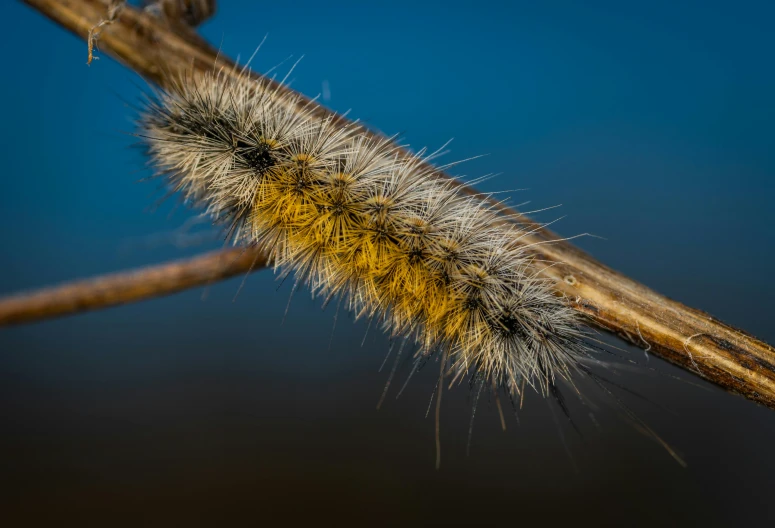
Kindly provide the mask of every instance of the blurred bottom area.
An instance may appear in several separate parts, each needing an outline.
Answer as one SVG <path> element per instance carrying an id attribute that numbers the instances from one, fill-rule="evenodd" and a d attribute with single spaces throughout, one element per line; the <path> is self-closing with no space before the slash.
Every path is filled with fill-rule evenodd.
<path id="1" fill-rule="evenodd" d="M 534 523 L 587 525 L 722 525 L 766 516 L 774 480 L 770 446 L 775 434 L 771 412 L 713 388 L 697 387 L 690 376 L 653 358 L 646 365 L 685 378 L 681 381 L 640 368 L 618 370 L 612 379 L 654 403 L 620 390 L 616 392 L 690 464 L 684 470 L 660 446 L 623 419 L 609 398 L 585 386 L 591 404 L 583 404 L 566 389 L 576 432 L 556 404 L 528 394 L 516 420 L 511 404 L 502 400 L 507 429 L 502 431 L 495 401 L 484 391 L 477 406 L 469 455 L 465 453 L 475 395 L 466 383 L 444 392 L 441 420 L 442 468 L 436 472 L 433 411 L 426 417 L 438 367 L 432 362 L 412 378 L 400 398 L 394 398 L 410 371 L 410 363 L 402 360 L 382 409 L 375 410 L 393 360 L 378 371 L 388 347 L 387 339 L 373 329 L 361 348 L 366 325 L 341 323 L 327 351 L 331 320 L 309 302 L 299 300 L 281 327 L 279 308 L 263 318 L 217 300 L 202 303 L 196 291 L 175 298 L 6 331 L 0 337 L 0 442 L 3 491 L 0 512 L 5 526 L 64 524 L 133 525 L 231 525 L 237 523 L 308 523 L 340 525 Z M 173 327 L 154 319 L 170 303 L 188 305 L 195 307 Z M 248 318 L 262 321 L 260 334 L 243 331 Z M 629 356 L 645 364 L 643 351 L 632 351 Z M 216 290 L 233 294 L 234 283 Z M 736 505 L 752 505 L 741 512 Z"/>

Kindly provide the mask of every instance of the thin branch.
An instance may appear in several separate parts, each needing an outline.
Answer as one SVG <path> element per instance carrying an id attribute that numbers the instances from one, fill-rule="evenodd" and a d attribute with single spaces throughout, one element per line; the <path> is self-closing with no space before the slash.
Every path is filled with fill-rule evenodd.
<path id="1" fill-rule="evenodd" d="M 775 349 L 740 330 L 731 327 L 698 310 L 684 306 L 605 266 L 566 241 L 557 241 L 557 235 L 521 217 L 520 222 L 529 226 L 531 234 L 520 239 L 517 243 L 530 245 L 537 257 L 555 264 L 545 267 L 543 274 L 555 281 L 557 289 L 571 300 L 573 306 L 597 325 L 640 347 L 651 347 L 651 352 L 707 379 L 730 391 L 739 393 L 755 401 L 775 409 Z M 185 70 L 203 71 L 222 67 L 226 73 L 233 70 L 234 63 L 205 42 L 191 28 L 166 26 L 146 13 L 127 7 L 117 22 L 104 28 L 100 42 L 104 50 L 148 79 L 163 85 L 172 77 Z M 107 3 L 97 0 L 22 0 L 50 18 L 83 38 L 105 16 Z M 501 204 L 493 203 L 506 217 L 518 213 Z M 321 118 L 332 114 L 320 106 L 315 117 Z M 461 192 L 472 193 L 476 191 L 460 184 Z M 341 124 L 349 121 L 339 115 L 335 120 Z M 277 87 L 282 93 L 289 88 Z"/>
<path id="2" fill-rule="evenodd" d="M 90 29 L 87 38 L 87 65 L 90 65 L 95 58 L 94 53 L 95 46 L 104 27 L 114 23 L 120 15 L 121 12 L 125 6 L 125 0 L 111 0 L 107 10 L 106 18 L 103 19 Z"/>
<path id="3" fill-rule="evenodd" d="M 267 263 L 266 255 L 254 248 L 238 248 L 214 252 L 193 258 L 99 277 L 94 279 L 84 280 L 0 299 L 0 326 L 32 322 L 87 311 L 91 311 L 171 294 L 191 288 L 208 284 L 265 267 Z"/>

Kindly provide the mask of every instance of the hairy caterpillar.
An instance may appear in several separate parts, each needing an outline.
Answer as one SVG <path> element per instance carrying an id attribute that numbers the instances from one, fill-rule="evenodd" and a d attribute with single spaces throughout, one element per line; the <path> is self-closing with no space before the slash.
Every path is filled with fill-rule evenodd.
<path id="1" fill-rule="evenodd" d="M 514 244 L 521 234 L 516 225 L 506 225 L 482 197 L 463 196 L 423 164 L 423 153 L 409 158 L 398 155 L 398 147 L 389 139 L 365 139 L 357 125 L 334 126 L 331 119 L 311 119 L 314 102 L 306 112 L 291 111 L 295 96 L 278 94 L 262 82 L 209 73 L 203 77 L 181 81 L 149 103 L 139 123 L 154 167 L 193 205 L 204 207 L 213 218 L 231 223 L 230 233 L 236 243 L 260 245 L 270 251 L 276 267 L 295 271 L 299 280 L 307 281 L 314 294 L 330 298 L 342 293 L 355 316 L 379 319 L 391 337 L 414 340 L 419 359 L 440 351 L 457 377 L 470 372 L 517 396 L 526 384 L 548 395 L 559 377 L 568 380 L 587 352 L 580 320 L 561 298 L 554 295 L 547 281 L 536 276 L 536 268 L 525 248 Z"/>

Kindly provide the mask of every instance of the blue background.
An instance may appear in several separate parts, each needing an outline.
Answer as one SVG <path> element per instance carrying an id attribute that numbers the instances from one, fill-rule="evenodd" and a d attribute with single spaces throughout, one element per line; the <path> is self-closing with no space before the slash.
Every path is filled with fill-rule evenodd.
<path id="1" fill-rule="evenodd" d="M 683 470 L 657 444 L 636 431 L 599 397 L 594 423 L 583 406 L 575 410 L 583 438 L 562 424 L 571 462 L 546 403 L 534 396 L 502 433 L 493 402 L 479 402 L 470 457 L 465 452 L 472 399 L 465 385 L 445 395 L 442 422 L 442 469 L 434 471 L 433 421 L 424 417 L 436 373 L 421 371 L 401 397 L 374 410 L 388 374 L 378 370 L 389 344 L 374 330 L 361 348 L 366 325 L 341 318 L 328 351 L 334 314 L 297 292 L 284 325 L 280 325 L 290 291 L 266 271 L 252 275 L 233 303 L 241 278 L 145 303 L 0 331 L 0 473 L 5 488 L 1 517 L 137 519 L 311 518 L 353 522 L 555 521 L 593 524 L 679 522 L 709 526 L 760 521 L 775 516 L 775 414 L 652 358 L 647 365 L 684 381 L 642 369 L 624 372 L 618 381 L 670 410 L 628 396 L 624 399 L 689 462 Z M 252 65 L 263 72 L 293 55 L 279 70 L 281 77 L 300 54 L 306 56 L 291 76 L 292 86 L 312 97 L 330 87 L 325 105 L 346 112 L 389 134 L 400 133 L 412 146 L 435 148 L 454 137 L 448 161 L 487 154 L 456 169 L 471 177 L 498 172 L 482 189 L 529 189 L 512 194 L 512 203 L 531 202 L 525 209 L 563 206 L 537 215 L 561 234 L 595 233 L 578 243 L 601 261 L 688 305 L 697 307 L 772 343 L 775 241 L 775 68 L 775 5 L 771 2 L 405 2 L 256 2 L 226 0 L 201 32 L 230 56 L 248 57 L 266 34 L 270 35 Z M 0 158 L 0 293 L 10 293 L 193 254 L 221 246 L 218 235 L 180 247 L 172 233 L 194 215 L 169 201 L 150 211 L 159 194 L 154 183 L 137 181 L 147 175 L 140 152 L 132 149 L 133 109 L 146 82 L 105 55 L 87 68 L 85 43 L 18 2 L 3 2 L 1 43 L 6 52 Z M 627 348 L 642 363 L 643 351 Z"/>

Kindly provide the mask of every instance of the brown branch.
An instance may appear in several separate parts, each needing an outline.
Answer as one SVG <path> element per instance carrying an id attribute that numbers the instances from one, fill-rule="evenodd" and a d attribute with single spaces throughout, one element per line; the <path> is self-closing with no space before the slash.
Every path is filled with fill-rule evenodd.
<path id="1" fill-rule="evenodd" d="M 265 267 L 268 262 L 264 254 L 253 248 L 245 248 L 214 252 L 193 258 L 85 280 L 0 299 L 0 326 L 31 322 L 87 311 L 91 311 L 166 295 L 232 277 Z"/>
<path id="2" fill-rule="evenodd" d="M 558 290 L 567 295 L 575 307 L 598 325 L 615 333 L 626 340 L 703 377 L 730 391 L 738 393 L 775 409 L 775 349 L 744 332 L 719 322 L 707 314 L 669 299 L 603 265 L 567 242 L 553 242 L 532 247 L 538 258 L 557 263 L 544 271 L 546 276 L 555 280 Z M 234 63 L 221 55 L 189 29 L 167 27 L 146 14 L 127 7 L 117 22 L 104 29 L 100 40 L 104 50 L 148 79 L 163 85 L 170 77 L 190 69 L 201 71 L 222 67 L 228 72 Z M 83 38 L 105 16 L 106 4 L 99 0 L 23 0 L 50 18 Z M 528 244 L 557 239 L 550 231 L 535 226 L 535 234 L 522 240 Z M 317 118 L 331 114 L 320 107 Z M 500 207 L 504 213 L 515 213 L 506 207 Z M 462 192 L 474 192 L 469 188 L 460 186 Z M 348 122 L 344 117 L 338 116 L 339 122 Z"/>

